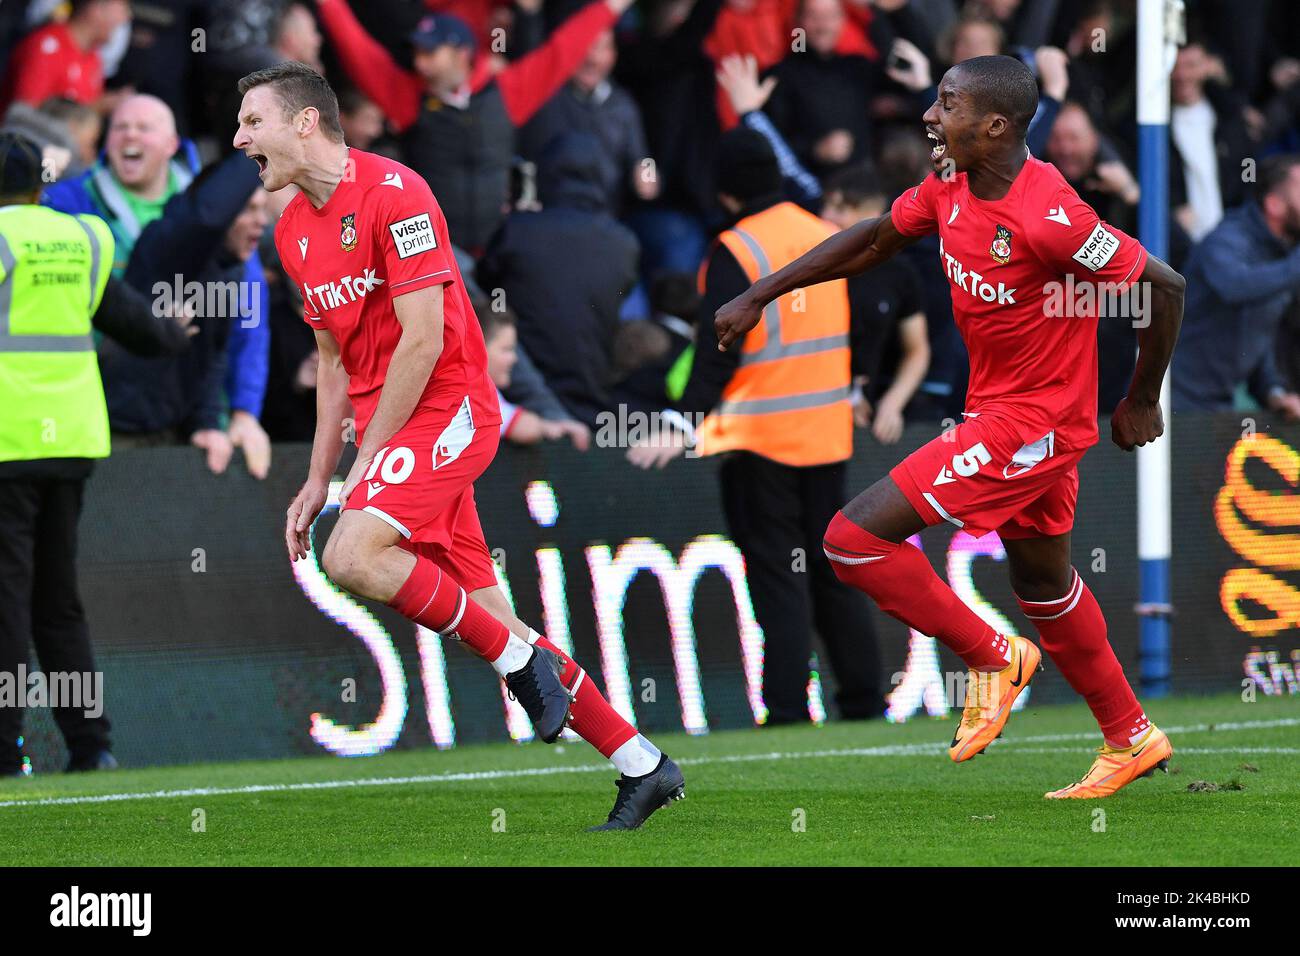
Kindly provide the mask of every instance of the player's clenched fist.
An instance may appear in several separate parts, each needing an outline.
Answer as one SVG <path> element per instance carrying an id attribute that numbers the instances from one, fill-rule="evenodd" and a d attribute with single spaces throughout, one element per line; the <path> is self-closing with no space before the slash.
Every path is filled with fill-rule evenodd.
<path id="1" fill-rule="evenodd" d="M 310 529 L 313 522 L 324 508 L 328 494 L 328 487 L 318 482 L 308 481 L 289 506 L 286 517 L 285 538 L 287 550 L 292 561 L 306 558 L 311 548 Z"/>
<path id="2" fill-rule="evenodd" d="M 1154 402 L 1139 401 L 1126 396 L 1117 406 L 1112 415 L 1112 441 L 1124 451 L 1130 451 L 1136 446 L 1144 445 L 1161 436 L 1164 429 L 1161 409 L 1158 401 Z"/>
<path id="3" fill-rule="evenodd" d="M 728 302 L 715 312 L 715 329 L 717 334 L 719 349 L 724 351 L 741 338 L 760 321 L 762 314 L 762 306 L 751 299 L 747 291 Z"/>

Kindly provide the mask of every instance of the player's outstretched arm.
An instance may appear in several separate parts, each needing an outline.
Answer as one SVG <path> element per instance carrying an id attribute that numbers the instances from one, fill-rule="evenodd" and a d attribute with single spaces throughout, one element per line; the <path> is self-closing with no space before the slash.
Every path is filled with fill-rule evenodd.
<path id="1" fill-rule="evenodd" d="M 863 221 L 830 237 L 782 269 L 756 282 L 744 293 L 724 305 L 714 314 L 719 350 L 726 350 L 759 322 L 764 307 L 773 300 L 795 289 L 858 274 L 887 261 L 899 251 L 917 240 L 920 236 L 905 236 L 896 229 L 890 214 Z"/>
<path id="2" fill-rule="evenodd" d="M 286 544 L 291 560 L 304 559 L 311 550 L 310 526 L 327 502 L 329 485 L 339 461 L 344 443 L 344 422 L 352 414 L 348 392 L 349 377 L 341 362 L 339 346 L 331 333 L 322 328 L 314 328 L 318 351 L 317 382 L 316 388 L 317 420 L 307 481 L 289 507 L 286 518 Z"/>
<path id="3" fill-rule="evenodd" d="M 1139 282 L 1139 291 L 1147 296 L 1145 321 L 1138 331 L 1139 352 L 1133 377 L 1127 394 L 1112 414 L 1112 441 L 1126 452 L 1156 439 L 1163 433 L 1164 427 L 1159 400 L 1162 383 L 1171 359 L 1182 321 L 1185 286 L 1184 278 L 1159 258 L 1150 254 Z"/>

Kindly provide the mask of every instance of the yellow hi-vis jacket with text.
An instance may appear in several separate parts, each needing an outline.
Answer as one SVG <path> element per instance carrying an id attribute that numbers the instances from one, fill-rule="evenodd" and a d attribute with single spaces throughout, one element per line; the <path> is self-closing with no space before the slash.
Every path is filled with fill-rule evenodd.
<path id="1" fill-rule="evenodd" d="M 66 458 L 104 458 L 110 453 L 110 434 L 107 410 L 92 334 L 92 320 L 107 286 L 114 255 L 113 237 L 103 220 L 91 215 L 72 216 L 38 205 L 17 205 L 0 208 L 0 462 Z"/>
<path id="2" fill-rule="evenodd" d="M 836 280 L 791 292 L 766 306 L 762 320 L 746 334 L 741 347 L 740 365 L 723 391 L 721 402 L 706 418 L 697 432 L 697 450 L 704 455 L 742 449 L 791 466 L 812 466 L 846 461 L 852 454 L 852 415 L 850 403 L 850 310 L 846 281 Z M 780 269 L 834 233 L 834 226 L 786 201 L 741 220 L 718 239 L 733 254 L 751 283 Z"/>

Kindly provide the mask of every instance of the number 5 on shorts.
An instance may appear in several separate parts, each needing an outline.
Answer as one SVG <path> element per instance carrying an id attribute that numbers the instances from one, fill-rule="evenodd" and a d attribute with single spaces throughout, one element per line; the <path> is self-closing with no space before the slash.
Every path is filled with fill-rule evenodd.
<path id="1" fill-rule="evenodd" d="M 952 461 L 953 470 L 961 477 L 970 477 L 977 473 L 980 467 L 991 462 L 991 455 L 982 442 L 974 445 L 962 454 L 953 456 Z"/>

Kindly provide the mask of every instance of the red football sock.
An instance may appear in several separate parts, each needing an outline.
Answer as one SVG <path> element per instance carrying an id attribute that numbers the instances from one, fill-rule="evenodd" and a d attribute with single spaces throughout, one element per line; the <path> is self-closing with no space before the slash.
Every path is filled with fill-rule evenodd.
<path id="1" fill-rule="evenodd" d="M 620 715 L 604 697 L 583 669 L 557 646 L 544 637 L 539 637 L 535 644 L 550 650 L 559 656 L 565 664 L 560 678 L 575 698 L 570 713 L 569 727 L 608 759 L 622 745 L 637 735 L 638 731 Z"/>
<path id="2" fill-rule="evenodd" d="M 935 637 L 956 653 L 972 669 L 984 671 L 1000 670 L 1008 664 L 1009 642 L 977 616 L 935 573 L 923 552 L 908 542 L 897 544 L 877 537 L 855 524 L 838 511 L 828 527 L 823 547 L 837 578 L 871 596 L 883 610 L 921 633 Z"/>
<path id="3" fill-rule="evenodd" d="M 463 588 L 428 558 L 417 556 L 415 568 L 389 604 L 405 617 L 445 636 L 463 641 L 465 645 L 489 661 L 496 661 L 505 649 L 510 633 L 502 623 L 468 597 Z"/>
<path id="4" fill-rule="evenodd" d="M 1045 602 L 1032 602 L 1017 598 L 1022 609 L 1038 630 L 1043 647 L 1074 690 L 1085 699 L 1108 742 L 1114 746 L 1126 747 L 1150 725 L 1128 682 L 1108 640 L 1105 620 L 1095 598 L 1076 570 L 1070 588 L 1063 598 Z"/>

